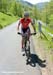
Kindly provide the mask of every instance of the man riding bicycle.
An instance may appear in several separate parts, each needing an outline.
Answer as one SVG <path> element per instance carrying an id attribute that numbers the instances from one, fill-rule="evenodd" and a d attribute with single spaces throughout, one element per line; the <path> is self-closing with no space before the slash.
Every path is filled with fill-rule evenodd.
<path id="1" fill-rule="evenodd" d="M 32 25 L 33 28 L 36 35 L 36 29 L 34 25 L 34 24 L 29 16 L 29 13 L 27 12 L 24 13 L 24 18 L 21 18 L 18 24 L 17 30 L 18 29 L 19 31 L 19 27 L 21 23 L 21 29 L 23 34 L 26 33 L 28 33 L 29 37 L 28 35 L 28 41 L 30 37 L 30 29 L 29 25 Z M 24 39 L 22 35 L 22 51 L 24 47 L 24 42 L 23 44 Z M 30 24 L 30 23 L 31 23 L 32 24 Z M 29 40 L 29 42 L 30 42 L 30 41 Z"/>

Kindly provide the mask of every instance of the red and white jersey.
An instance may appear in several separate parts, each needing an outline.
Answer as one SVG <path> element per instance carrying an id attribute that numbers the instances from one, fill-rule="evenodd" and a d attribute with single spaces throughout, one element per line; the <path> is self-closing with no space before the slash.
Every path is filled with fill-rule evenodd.
<path id="1" fill-rule="evenodd" d="M 29 25 L 31 23 L 31 19 L 29 18 L 25 20 L 25 18 L 21 18 L 23 19 L 20 19 L 20 23 L 22 24 L 22 28 L 26 29 Z"/>

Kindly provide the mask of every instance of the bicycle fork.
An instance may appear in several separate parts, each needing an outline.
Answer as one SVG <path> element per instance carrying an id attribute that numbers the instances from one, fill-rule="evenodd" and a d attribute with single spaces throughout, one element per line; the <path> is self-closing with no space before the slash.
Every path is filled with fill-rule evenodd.
<path id="1" fill-rule="evenodd" d="M 30 57 L 30 42 L 28 41 L 26 42 L 25 43 L 25 51 L 27 59 L 31 58 Z"/>

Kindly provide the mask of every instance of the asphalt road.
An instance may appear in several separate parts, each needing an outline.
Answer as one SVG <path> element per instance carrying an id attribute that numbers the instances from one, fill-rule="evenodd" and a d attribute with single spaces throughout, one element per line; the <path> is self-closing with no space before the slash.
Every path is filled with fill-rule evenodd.
<path id="1" fill-rule="evenodd" d="M 21 45 L 21 36 L 17 35 L 17 33 L 16 26 L 18 22 L 14 23 L 7 27 L 2 30 L 0 30 L 0 75 L 41 75 L 41 72 L 39 67 L 37 63 L 35 67 L 29 66 L 31 65 L 26 65 L 26 57 L 24 56 L 22 56 Z M 33 51 L 34 47 L 32 43 L 32 39 L 31 42 L 31 53 L 35 53 L 34 49 Z"/>

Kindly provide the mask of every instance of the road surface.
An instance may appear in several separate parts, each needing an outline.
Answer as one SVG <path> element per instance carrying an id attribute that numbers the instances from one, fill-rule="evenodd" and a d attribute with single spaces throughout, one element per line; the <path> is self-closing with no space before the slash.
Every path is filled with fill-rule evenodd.
<path id="1" fill-rule="evenodd" d="M 0 30 L 0 75 L 41 75 L 41 72 L 39 67 L 37 63 L 36 66 L 37 67 L 33 67 L 29 65 L 26 65 L 26 57 L 24 56 L 25 57 L 22 56 L 21 45 L 21 36 L 17 35 L 16 26 L 18 22 L 17 22 L 15 23 L 14 23 L 11 25 L 7 27 L 2 30 Z M 34 53 L 34 49 L 33 51 L 34 48 L 33 47 L 32 40 L 31 42 L 31 53 Z"/>

